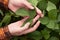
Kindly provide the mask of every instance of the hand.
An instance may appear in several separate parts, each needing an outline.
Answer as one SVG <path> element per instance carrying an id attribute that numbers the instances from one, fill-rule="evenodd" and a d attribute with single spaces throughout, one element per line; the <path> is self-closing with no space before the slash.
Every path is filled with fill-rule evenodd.
<path id="1" fill-rule="evenodd" d="M 23 35 L 35 31 L 38 27 L 40 23 L 40 21 L 37 21 L 40 18 L 40 15 L 38 15 L 33 19 L 32 25 L 35 24 L 33 27 L 30 27 L 30 22 L 26 23 L 23 27 L 22 26 L 24 23 L 29 17 L 25 17 L 21 20 L 14 23 L 12 23 L 8 25 L 9 32 L 11 33 L 11 35 L 13 35 L 13 36 L 19 36 L 19 35 Z M 36 21 L 37 21 L 37 22 Z M 36 23 L 36 24 L 35 24 Z"/>
<path id="2" fill-rule="evenodd" d="M 26 0 L 9 0 L 9 2 L 8 6 L 12 11 L 16 12 L 18 9 L 23 7 L 27 9 L 34 9 L 34 8 L 31 3 L 30 3 Z M 43 15 L 41 11 L 42 10 L 40 10 L 36 7 L 35 6 L 37 14 L 40 14 L 41 17 L 43 17 Z"/>

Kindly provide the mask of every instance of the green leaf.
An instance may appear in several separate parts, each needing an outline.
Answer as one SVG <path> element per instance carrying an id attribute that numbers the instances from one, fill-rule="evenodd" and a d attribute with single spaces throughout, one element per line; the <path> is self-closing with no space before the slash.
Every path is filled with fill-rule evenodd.
<path id="1" fill-rule="evenodd" d="M 48 24 L 46 26 L 49 28 L 54 30 L 55 24 L 55 22 L 51 20 L 50 20 Z"/>
<path id="2" fill-rule="evenodd" d="M 9 24 L 11 19 L 11 15 L 7 14 L 6 14 L 2 21 L 0 22 L 5 23 L 5 25 Z"/>
<path id="3" fill-rule="evenodd" d="M 49 33 L 51 32 L 46 29 L 42 30 L 41 32 L 43 36 L 46 40 L 50 37 L 50 34 Z"/>
<path id="4" fill-rule="evenodd" d="M 45 10 L 49 11 L 53 9 L 56 9 L 55 3 L 54 5 L 53 3 L 49 1 L 47 7 L 47 9 Z"/>
<path id="5" fill-rule="evenodd" d="M 2 22 L 0 22 L 0 28 L 2 26 Z"/>
<path id="6" fill-rule="evenodd" d="M 16 11 L 16 15 L 21 16 L 29 16 L 28 12 L 29 13 L 26 9 L 20 8 L 22 9 L 20 9 Z"/>
<path id="7" fill-rule="evenodd" d="M 48 17 L 44 17 L 38 20 L 42 21 L 40 22 L 45 25 L 49 23 L 49 18 Z"/>
<path id="8" fill-rule="evenodd" d="M 20 9 L 16 11 L 16 15 L 21 16 L 29 16 L 30 18 L 34 18 L 36 14 L 35 8 L 34 10 L 27 10 L 23 8 Z"/>
<path id="9" fill-rule="evenodd" d="M 28 37 L 33 39 L 36 40 L 40 40 L 42 37 L 41 33 L 38 31 L 34 31 L 36 32 L 33 32 L 29 34 L 28 33 Z"/>
<path id="10" fill-rule="evenodd" d="M 58 20 L 56 21 L 60 22 L 60 13 L 58 16 Z"/>
<path id="11" fill-rule="evenodd" d="M 48 0 L 55 4 L 58 4 L 59 0 L 53 0 L 55 1 L 52 0 Z"/>
<path id="12" fill-rule="evenodd" d="M 14 40 L 18 40 L 18 38 L 16 37 L 14 37 Z"/>
<path id="13" fill-rule="evenodd" d="M 54 20 L 58 19 L 57 18 L 57 10 L 55 9 L 51 10 L 48 12 L 48 15 L 49 19 Z"/>
<path id="14" fill-rule="evenodd" d="M 46 9 L 47 7 L 47 5 L 48 1 L 44 0 L 42 0 L 38 2 L 38 8 L 42 10 Z"/>
<path id="15" fill-rule="evenodd" d="M 34 7 L 37 6 L 38 0 L 28 0 Z"/>
<path id="16" fill-rule="evenodd" d="M 3 10 L 0 10 L 0 14 L 3 16 L 4 15 L 2 11 Z"/>
<path id="17" fill-rule="evenodd" d="M 29 13 L 28 13 L 30 18 L 34 18 L 36 15 L 36 13 L 35 8 L 34 10 L 30 10 Z"/>
<path id="18" fill-rule="evenodd" d="M 56 37 L 52 36 L 49 40 L 60 40 Z"/>
<path id="19" fill-rule="evenodd" d="M 59 26 L 56 22 L 54 29 L 59 29 Z"/>
<path id="20" fill-rule="evenodd" d="M 34 10 L 27 10 L 23 8 L 21 9 L 19 9 L 16 13 L 16 15 L 21 16 L 29 16 L 29 20 L 28 18 L 27 21 L 23 24 L 26 24 L 28 22 L 32 23 L 32 19 L 36 16 L 36 11 Z"/>

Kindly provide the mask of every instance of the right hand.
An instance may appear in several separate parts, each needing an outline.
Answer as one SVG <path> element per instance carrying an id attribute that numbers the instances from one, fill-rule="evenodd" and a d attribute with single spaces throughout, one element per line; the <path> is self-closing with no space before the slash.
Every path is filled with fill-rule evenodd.
<path id="1" fill-rule="evenodd" d="M 23 7 L 27 9 L 32 9 L 30 10 L 34 9 L 34 8 L 31 3 L 28 2 L 28 0 L 9 0 L 9 4 L 8 5 L 9 9 L 10 9 L 14 12 L 16 12 L 18 9 Z M 43 16 L 43 15 L 40 9 L 36 7 L 35 7 L 37 14 L 39 14 L 42 18 Z"/>

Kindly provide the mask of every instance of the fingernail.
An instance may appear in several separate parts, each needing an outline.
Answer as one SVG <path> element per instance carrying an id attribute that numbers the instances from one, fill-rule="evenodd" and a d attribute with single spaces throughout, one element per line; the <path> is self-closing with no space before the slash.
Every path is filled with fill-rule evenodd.
<path id="1" fill-rule="evenodd" d="M 38 21 L 39 23 L 41 22 L 39 21 Z"/>
<path id="2" fill-rule="evenodd" d="M 34 7 L 31 7 L 31 9 L 34 9 Z"/>
<path id="3" fill-rule="evenodd" d="M 30 22 L 26 23 L 29 24 L 30 24 Z"/>
<path id="4" fill-rule="evenodd" d="M 44 14 L 42 14 L 41 17 L 44 17 Z"/>

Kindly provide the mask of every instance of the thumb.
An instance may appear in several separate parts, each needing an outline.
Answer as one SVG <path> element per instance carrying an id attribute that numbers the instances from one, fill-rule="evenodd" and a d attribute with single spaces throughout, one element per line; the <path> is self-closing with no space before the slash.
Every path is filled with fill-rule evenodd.
<path id="1" fill-rule="evenodd" d="M 30 9 L 34 9 L 34 7 L 30 4 L 32 3 L 30 3 L 27 1 L 26 0 L 23 4 L 28 8 Z"/>

